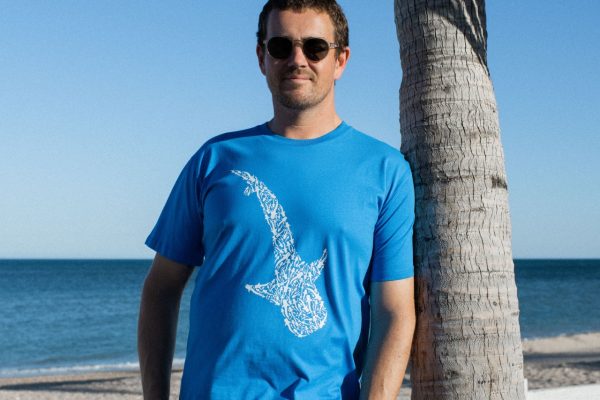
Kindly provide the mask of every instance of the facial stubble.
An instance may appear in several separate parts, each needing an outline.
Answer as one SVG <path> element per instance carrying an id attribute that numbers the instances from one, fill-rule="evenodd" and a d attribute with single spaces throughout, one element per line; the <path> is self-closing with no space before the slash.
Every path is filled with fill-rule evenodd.
<path id="1" fill-rule="evenodd" d="M 319 92 L 315 80 L 318 78 L 313 74 L 308 74 L 297 68 L 293 68 L 284 72 L 279 76 L 277 76 L 277 81 L 272 83 L 269 79 L 269 86 L 274 99 L 278 103 L 291 110 L 302 111 L 309 109 L 321 103 L 327 97 L 328 91 Z M 310 85 L 309 93 L 304 93 L 300 94 L 295 92 L 300 88 L 289 89 L 281 87 L 286 84 L 284 79 L 296 75 L 310 78 L 308 82 L 301 85 Z"/>

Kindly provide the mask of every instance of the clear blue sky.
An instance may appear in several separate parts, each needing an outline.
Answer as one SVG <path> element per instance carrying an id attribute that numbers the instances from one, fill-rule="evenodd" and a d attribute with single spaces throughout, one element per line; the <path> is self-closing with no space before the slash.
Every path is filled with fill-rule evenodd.
<path id="1" fill-rule="evenodd" d="M 153 254 L 143 245 L 183 164 L 207 138 L 219 133 L 260 124 L 272 116 L 270 96 L 254 55 L 256 19 L 264 1 L 52 1 L 0 0 L 0 257 L 146 258 Z M 592 0 L 571 1 L 489 1 L 487 5 L 489 63 L 496 92 L 509 182 L 514 257 L 600 257 L 600 29 L 596 19 L 600 12 L 600 2 Z M 398 148 L 399 144 L 398 92 L 401 76 L 392 1 L 341 0 L 350 22 L 352 57 L 346 73 L 337 86 L 338 111 L 347 122 Z"/>

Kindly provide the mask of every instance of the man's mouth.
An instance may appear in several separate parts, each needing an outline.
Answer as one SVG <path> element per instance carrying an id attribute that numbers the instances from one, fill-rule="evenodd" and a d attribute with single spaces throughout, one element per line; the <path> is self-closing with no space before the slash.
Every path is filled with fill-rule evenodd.
<path id="1" fill-rule="evenodd" d="M 309 81 L 312 79 L 308 76 L 304 75 L 286 75 L 288 76 L 284 76 L 284 80 L 297 81 Z"/>

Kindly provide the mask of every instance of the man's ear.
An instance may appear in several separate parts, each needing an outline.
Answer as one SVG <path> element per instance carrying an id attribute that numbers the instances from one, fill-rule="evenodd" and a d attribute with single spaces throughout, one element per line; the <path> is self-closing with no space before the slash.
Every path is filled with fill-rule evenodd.
<path id="1" fill-rule="evenodd" d="M 346 67 L 351 54 L 350 47 L 344 47 L 339 53 L 336 57 L 336 62 L 334 78 L 336 80 L 340 79 Z"/>
<path id="2" fill-rule="evenodd" d="M 265 64 L 264 62 L 265 58 L 265 54 L 263 46 L 257 44 L 256 49 L 256 54 L 258 59 L 259 67 L 263 75 L 266 75 Z"/>

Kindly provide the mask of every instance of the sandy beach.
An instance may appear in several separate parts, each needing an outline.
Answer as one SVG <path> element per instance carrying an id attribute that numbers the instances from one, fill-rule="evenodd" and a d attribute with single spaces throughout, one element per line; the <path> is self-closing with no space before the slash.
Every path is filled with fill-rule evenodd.
<path id="1" fill-rule="evenodd" d="M 600 384 L 600 333 L 592 333 L 523 341 L 525 368 L 525 375 L 530 390 L 556 388 L 580 385 Z M 0 379 L 0 400 L 59 399 L 69 400 L 90 399 L 139 399 L 141 395 L 141 387 L 138 371 L 116 371 L 74 375 L 25 377 Z M 175 370 L 172 377 L 172 398 L 177 398 L 181 376 L 181 370 Z M 404 387 L 401 394 L 401 399 L 410 399 L 410 388 Z"/>

